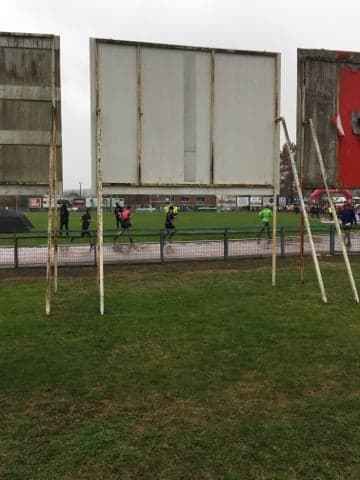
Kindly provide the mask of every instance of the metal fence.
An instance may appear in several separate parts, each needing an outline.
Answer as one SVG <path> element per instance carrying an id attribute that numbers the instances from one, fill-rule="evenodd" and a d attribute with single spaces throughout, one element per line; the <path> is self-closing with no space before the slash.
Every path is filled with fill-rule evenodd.
<path id="1" fill-rule="evenodd" d="M 226 229 L 218 229 L 178 230 L 170 243 L 166 241 L 164 231 L 132 231 L 133 244 L 128 239 L 118 238 L 116 231 L 107 231 L 104 235 L 104 263 L 109 264 L 139 262 L 165 262 L 187 260 L 241 258 L 271 257 L 271 240 L 263 237 L 258 239 L 258 228 L 248 227 L 240 230 Z M 44 231 L 34 234 L 12 235 L 0 236 L 0 267 L 7 268 L 34 267 L 45 267 L 47 257 L 47 235 Z M 92 239 L 82 239 L 78 232 L 71 232 L 69 237 L 58 236 L 58 266 L 73 266 L 96 265 L 96 251 L 95 244 L 96 232 L 92 232 Z M 318 253 L 324 255 L 337 255 L 340 251 L 340 243 L 333 226 L 329 225 L 322 228 L 313 229 L 314 241 Z M 277 243 L 277 255 L 283 257 L 299 254 L 300 234 L 298 229 L 281 226 L 278 230 Z M 360 230 L 354 230 L 351 235 L 352 243 L 349 253 L 360 253 Z M 310 254 L 310 246 L 306 234 L 304 248 L 305 254 Z"/>

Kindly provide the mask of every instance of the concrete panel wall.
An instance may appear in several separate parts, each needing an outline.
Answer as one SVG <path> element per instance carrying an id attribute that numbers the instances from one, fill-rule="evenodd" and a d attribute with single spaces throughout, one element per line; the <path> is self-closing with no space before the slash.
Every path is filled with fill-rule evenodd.
<path id="1" fill-rule="evenodd" d="M 90 44 L 91 52 L 92 145 L 93 187 L 96 181 L 95 172 L 97 135 L 96 120 L 96 84 L 100 85 L 99 107 L 102 129 L 101 148 L 104 172 L 104 181 L 108 192 L 129 188 L 146 191 L 153 188 L 178 188 L 182 190 L 232 188 L 241 193 L 242 188 L 272 188 L 278 162 L 279 150 L 279 132 L 275 122 L 279 104 L 279 56 L 275 54 L 226 51 L 100 40 L 92 40 Z M 97 50 L 99 70 L 96 79 L 95 62 Z"/>
<path id="2" fill-rule="evenodd" d="M 226 184 L 231 183 L 272 185 L 274 172 L 273 162 L 274 158 L 273 144 L 274 130 L 274 120 L 276 116 L 276 107 L 274 98 L 276 90 L 276 60 L 270 57 L 224 54 L 216 54 L 215 59 L 215 99 L 214 122 L 214 171 L 215 183 Z"/>
<path id="3" fill-rule="evenodd" d="M 55 42 L 55 74 L 56 94 L 58 105 L 58 179 L 62 182 L 61 121 L 60 72 L 59 38 L 48 35 L 35 35 L 0 33 L 0 191 L 8 190 L 11 185 L 11 191 L 17 190 L 20 195 L 23 188 L 32 189 L 33 193 L 42 192 L 48 181 L 49 148 L 51 137 L 52 51 L 53 42 Z"/>
<path id="4" fill-rule="evenodd" d="M 102 73 L 100 84 L 100 95 L 102 106 L 103 148 L 104 182 L 116 182 L 135 183 L 137 178 L 136 159 L 137 131 L 136 71 L 136 47 L 127 47 L 123 49 L 119 49 L 114 46 L 101 46 L 99 54 L 99 68 Z"/>
<path id="5" fill-rule="evenodd" d="M 180 51 L 161 51 L 154 49 L 144 49 L 142 53 L 143 61 L 143 78 L 144 92 L 143 96 L 144 148 L 144 159 L 142 169 L 144 183 L 184 183 L 184 54 Z"/>

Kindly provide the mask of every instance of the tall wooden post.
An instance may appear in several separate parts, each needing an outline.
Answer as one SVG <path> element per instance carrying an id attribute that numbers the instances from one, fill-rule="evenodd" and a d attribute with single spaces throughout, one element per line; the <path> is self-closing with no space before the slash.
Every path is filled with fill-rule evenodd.
<path id="1" fill-rule="evenodd" d="M 97 205 L 97 218 L 96 241 L 97 275 L 99 290 L 100 315 L 104 315 L 104 265 L 103 242 L 103 190 L 102 147 L 102 123 L 100 90 L 101 88 L 99 62 L 100 64 L 100 56 L 99 45 L 97 45 L 95 54 L 96 78 L 96 171 Z"/>
<path id="2" fill-rule="evenodd" d="M 272 237 L 272 286 L 276 286 L 277 260 L 277 206 L 279 190 L 279 185 L 280 181 L 279 177 L 280 171 L 280 158 L 279 145 L 277 145 L 278 140 L 280 137 L 280 127 L 279 122 L 275 121 L 274 143 L 277 147 L 274 153 L 275 157 L 273 160 L 273 210 Z M 276 94 L 275 113 L 276 119 L 280 113 L 280 101 L 279 103 L 280 95 L 280 81 L 281 71 L 280 56 L 277 54 L 275 87 L 277 90 Z"/>
<path id="3" fill-rule="evenodd" d="M 55 177 L 57 138 L 56 105 L 56 84 L 55 80 L 56 76 L 55 40 L 54 36 L 52 46 L 51 77 L 52 104 L 51 109 L 51 130 L 49 152 L 49 177 L 48 181 L 49 185 L 48 198 L 48 239 L 47 272 L 47 286 L 45 304 L 46 314 L 50 315 L 51 311 L 52 289 L 52 284 L 54 276 L 54 245 L 55 203 Z"/>

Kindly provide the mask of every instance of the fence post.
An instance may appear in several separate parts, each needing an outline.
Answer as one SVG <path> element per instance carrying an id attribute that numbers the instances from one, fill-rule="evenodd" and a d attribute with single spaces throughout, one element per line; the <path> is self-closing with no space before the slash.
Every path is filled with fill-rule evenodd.
<path id="1" fill-rule="evenodd" d="M 285 231 L 284 227 L 281 227 L 280 230 L 280 252 L 281 257 L 284 257 L 285 255 Z"/>
<path id="2" fill-rule="evenodd" d="M 228 258 L 228 240 L 228 230 L 229 229 L 225 228 L 224 233 L 224 260 L 226 261 Z"/>
<path id="3" fill-rule="evenodd" d="M 164 263 L 164 233 L 161 229 L 160 234 L 160 257 L 161 263 Z"/>
<path id="4" fill-rule="evenodd" d="M 18 247 L 18 239 L 16 233 L 14 236 L 14 267 L 17 268 L 18 268 L 19 264 Z"/>
<path id="5" fill-rule="evenodd" d="M 330 225 L 329 236 L 330 255 L 335 255 L 335 229 L 334 225 Z"/>

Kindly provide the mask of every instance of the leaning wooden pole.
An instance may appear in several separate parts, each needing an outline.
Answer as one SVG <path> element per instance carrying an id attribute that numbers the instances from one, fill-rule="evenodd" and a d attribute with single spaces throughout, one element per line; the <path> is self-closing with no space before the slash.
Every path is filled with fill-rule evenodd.
<path id="1" fill-rule="evenodd" d="M 291 144 L 290 139 L 285 120 L 282 116 L 278 120 L 282 124 L 285 136 L 288 152 L 290 159 L 291 165 L 296 187 L 297 192 L 300 202 L 301 209 L 304 217 L 304 222 L 307 233 L 308 234 L 311 251 L 312 256 L 317 278 L 323 302 L 327 304 L 327 298 L 323 281 L 318 259 L 317 256 L 312 234 L 310 224 L 305 205 L 304 199 L 296 166 L 295 159 L 293 153 L 291 149 Z"/>
<path id="2" fill-rule="evenodd" d="M 309 124 L 312 137 L 314 144 L 319 165 L 328 201 L 330 206 L 331 212 L 335 225 L 336 231 L 338 235 L 341 246 L 342 252 L 354 298 L 355 302 L 359 304 L 359 297 L 351 266 L 347 250 L 344 241 L 342 234 L 340 225 L 333 200 L 330 193 L 328 184 L 327 180 L 327 176 L 322 155 L 318 139 L 314 125 L 312 119 L 309 119 Z"/>
<path id="3" fill-rule="evenodd" d="M 58 197 L 58 179 L 57 172 L 58 168 L 57 161 L 57 146 L 58 142 L 57 133 L 58 129 L 57 122 L 57 110 L 56 87 L 56 76 L 53 82 L 54 83 L 53 90 L 52 98 L 53 110 L 53 115 L 52 148 L 54 149 L 53 156 L 54 160 L 53 189 L 53 193 L 54 197 L 53 202 L 54 207 L 53 218 L 53 229 L 54 243 L 53 247 L 54 251 L 54 272 L 53 276 L 54 288 L 54 293 L 57 293 L 58 289 L 58 232 L 59 228 L 57 203 Z"/>
<path id="4" fill-rule="evenodd" d="M 96 79 L 96 171 L 97 205 L 97 218 L 96 241 L 97 274 L 99 290 L 100 314 L 104 315 L 104 264 L 103 241 L 103 188 L 102 181 L 103 177 L 102 158 L 102 122 L 100 96 L 100 90 L 99 47 L 97 46 L 95 51 Z"/>
<path id="5" fill-rule="evenodd" d="M 56 90 L 54 93 L 55 85 L 54 86 L 56 72 L 55 63 L 55 38 L 54 36 L 52 47 L 51 75 L 52 81 L 52 95 L 51 118 L 51 128 L 49 152 L 49 174 L 48 181 L 49 185 L 48 196 L 48 241 L 47 264 L 47 284 L 45 304 L 46 315 L 50 315 L 51 311 L 52 286 L 54 275 L 54 225 L 55 221 L 54 217 L 55 209 L 55 188 L 56 138 Z"/>
<path id="6" fill-rule="evenodd" d="M 303 179 L 304 177 L 304 135 L 305 113 L 305 97 L 306 93 L 305 84 L 305 78 L 304 76 L 300 91 L 301 99 L 301 120 L 302 124 L 301 135 L 301 148 L 299 152 L 299 163 L 300 185 L 303 191 L 304 183 Z M 300 278 L 302 283 L 304 283 L 305 277 L 305 231 L 304 216 L 301 211 L 300 228 Z"/>

